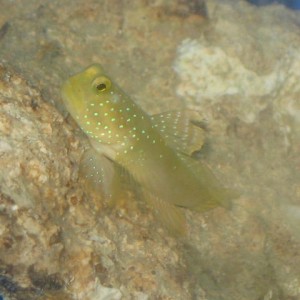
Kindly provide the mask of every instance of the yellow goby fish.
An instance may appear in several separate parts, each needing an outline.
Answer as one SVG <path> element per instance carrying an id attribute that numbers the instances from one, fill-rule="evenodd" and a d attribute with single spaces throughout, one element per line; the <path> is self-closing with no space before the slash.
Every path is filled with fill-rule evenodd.
<path id="1" fill-rule="evenodd" d="M 90 181 L 93 187 L 102 191 L 106 197 L 118 197 L 119 192 L 117 185 L 120 170 L 125 169 L 134 179 L 141 189 L 145 199 L 153 208 L 159 219 L 172 234 L 181 236 L 185 231 L 185 223 L 184 208 L 200 212 L 213 208 L 219 205 L 227 206 L 232 195 L 230 191 L 222 187 L 207 166 L 191 157 L 192 152 L 199 149 L 202 143 L 202 130 L 192 121 L 193 113 L 189 111 L 174 111 L 153 116 L 149 116 L 118 87 L 104 72 L 100 65 L 95 64 L 68 79 L 64 84 L 62 88 L 63 101 L 68 111 L 89 139 L 91 147 L 85 154 L 82 160 L 82 166 L 86 179 Z"/>

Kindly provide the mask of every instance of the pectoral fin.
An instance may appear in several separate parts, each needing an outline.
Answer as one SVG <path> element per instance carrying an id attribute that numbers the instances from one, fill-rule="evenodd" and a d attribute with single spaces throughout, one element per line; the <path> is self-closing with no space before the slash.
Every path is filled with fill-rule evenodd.
<path id="1" fill-rule="evenodd" d="M 83 155 L 81 161 L 79 173 L 84 182 L 86 188 L 95 194 L 100 195 L 105 199 L 111 199 L 116 190 L 118 183 L 117 177 L 115 170 L 114 163 L 104 156 L 100 154 L 92 148 L 89 148 Z"/>
<path id="2" fill-rule="evenodd" d="M 84 182 L 84 184 L 87 190 L 107 201 L 107 204 L 111 207 L 122 203 L 124 196 L 124 191 L 129 188 L 130 185 L 133 185 L 130 177 L 127 171 L 119 165 L 112 161 L 108 159 L 105 155 L 101 155 L 98 151 L 94 150 L 94 148 L 89 148 L 83 155 L 81 161 L 79 173 Z"/>

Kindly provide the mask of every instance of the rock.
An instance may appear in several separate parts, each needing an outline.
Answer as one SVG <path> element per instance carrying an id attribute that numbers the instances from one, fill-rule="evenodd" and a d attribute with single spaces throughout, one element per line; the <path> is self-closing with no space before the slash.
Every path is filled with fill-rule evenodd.
<path id="1" fill-rule="evenodd" d="M 299 17 L 297 13 L 275 5 L 258 8 L 244 1 L 207 0 L 205 7 L 202 1 L 150 1 L 88 0 L 39 2 L 40 1 L 2 1 L 0 17 L 0 295 L 7 299 L 195 299 L 210 300 L 299 299 L 300 290 L 299 179 L 299 119 Z M 187 212 L 190 233 L 183 240 L 175 240 L 159 227 L 148 208 L 128 191 L 124 192 L 123 205 L 110 210 L 102 199 L 85 191 L 78 177 L 78 165 L 86 144 L 85 137 L 66 114 L 60 96 L 60 85 L 66 77 L 94 62 L 100 62 L 123 88 L 151 114 L 171 109 L 189 108 L 200 111 L 207 128 L 207 145 L 201 157 L 224 184 L 238 191 L 241 196 L 232 203 L 232 210 L 220 208 L 201 214 Z"/>

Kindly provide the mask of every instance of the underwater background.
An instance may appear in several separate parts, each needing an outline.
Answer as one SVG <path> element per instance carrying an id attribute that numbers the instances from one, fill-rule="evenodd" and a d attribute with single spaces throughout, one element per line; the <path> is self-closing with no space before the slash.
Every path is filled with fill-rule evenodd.
<path id="1" fill-rule="evenodd" d="M 264 0 L 248 0 L 250 3 L 258 5 L 266 5 L 274 3 L 277 4 L 283 4 L 292 9 L 300 9 L 300 1 L 298 0 Z"/>
<path id="2" fill-rule="evenodd" d="M 0 0 L 0 299 L 119 299 L 290 300 L 300 300 L 300 154 L 300 51 L 300 19 L 298 1 L 196 0 L 153 0 L 86 0 L 42 1 Z M 185 211 L 189 230 L 184 238 L 173 238 L 156 220 L 150 208 L 126 187 L 115 208 L 109 208 L 99 195 L 87 191 L 81 181 L 79 170 L 80 159 L 87 146 L 87 139 L 68 114 L 62 102 L 61 87 L 64 81 L 93 63 L 100 63 L 115 81 L 150 115 L 166 111 L 189 109 L 200 113 L 199 122 L 205 122 L 206 141 L 199 158 L 210 168 L 223 185 L 237 191 L 239 197 L 233 200 L 230 209 L 220 207 L 204 213 Z"/>

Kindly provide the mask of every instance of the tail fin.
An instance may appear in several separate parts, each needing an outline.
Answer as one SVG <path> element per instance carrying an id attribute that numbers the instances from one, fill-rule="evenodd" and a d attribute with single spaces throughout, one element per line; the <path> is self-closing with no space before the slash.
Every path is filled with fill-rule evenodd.
<path id="1" fill-rule="evenodd" d="M 195 203 L 195 205 L 188 207 L 189 209 L 201 212 L 220 206 L 230 209 L 231 207 L 231 200 L 238 197 L 239 195 L 236 191 L 223 187 L 219 181 L 208 166 L 200 160 L 196 160 L 190 157 L 179 155 L 180 158 L 184 161 L 196 178 L 198 183 L 199 190 L 203 191 L 199 195 L 200 201 Z"/>

